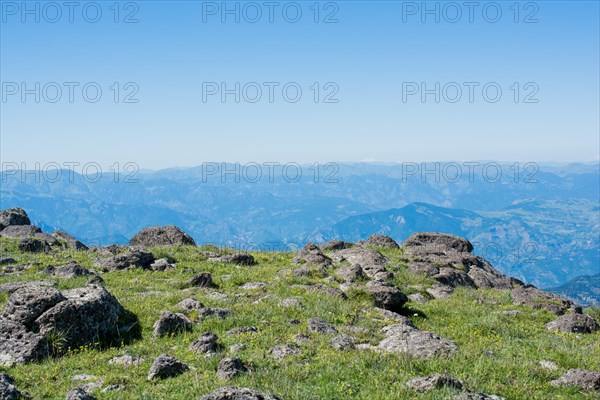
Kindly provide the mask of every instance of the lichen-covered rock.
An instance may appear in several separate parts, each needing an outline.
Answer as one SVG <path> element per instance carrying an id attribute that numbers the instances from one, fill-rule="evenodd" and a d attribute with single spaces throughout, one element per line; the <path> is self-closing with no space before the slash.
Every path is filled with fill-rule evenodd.
<path id="1" fill-rule="evenodd" d="M 304 246 L 292 260 L 292 264 L 311 264 L 323 266 L 331 266 L 331 259 L 324 254 L 319 247 L 313 243 L 309 243 Z"/>
<path id="2" fill-rule="evenodd" d="M 162 311 L 159 319 L 154 324 L 153 337 L 161 337 L 169 335 L 174 335 L 188 331 L 191 331 L 193 327 L 192 321 L 184 315 L 180 313 L 175 313 L 166 311 Z"/>
<path id="3" fill-rule="evenodd" d="M 576 386 L 587 391 L 600 391 L 600 372 L 591 371 L 579 369 L 570 369 L 559 378 L 550 382 L 554 386 Z"/>
<path id="4" fill-rule="evenodd" d="M 195 246 L 196 244 L 192 237 L 177 227 L 172 225 L 167 226 L 154 226 L 143 229 L 130 240 L 130 246 L 142 246 L 147 247 L 164 246 L 188 245 Z"/>
<path id="5" fill-rule="evenodd" d="M 406 324 L 402 323 L 384 328 L 385 337 L 379 344 L 377 348 L 385 352 L 407 354 L 415 357 L 424 358 L 430 358 L 436 356 L 446 356 L 450 355 L 456 351 L 457 347 L 456 343 L 447 339 L 441 337 L 431 332 L 423 331 L 416 328 L 411 324 Z"/>
<path id="6" fill-rule="evenodd" d="M 514 289 L 511 292 L 511 296 L 515 305 L 526 305 L 535 308 L 542 308 L 559 315 L 565 314 L 568 310 L 572 310 L 578 313 L 581 312 L 581 308 L 577 306 L 570 300 L 562 298 L 555 294 L 543 291 L 532 286 L 527 286 Z"/>
<path id="7" fill-rule="evenodd" d="M 394 286 L 378 281 L 371 281 L 366 286 L 367 291 L 371 294 L 375 305 L 388 310 L 395 311 L 399 310 L 408 300 L 407 296 Z"/>
<path id="8" fill-rule="evenodd" d="M 73 278 L 82 276 L 91 275 L 91 272 L 87 269 L 78 264 L 76 261 L 72 261 L 67 264 L 58 267 L 48 266 L 44 269 L 44 272 L 57 277 L 64 278 Z"/>
<path id="9" fill-rule="evenodd" d="M 360 247 L 352 247 L 331 253 L 331 257 L 338 262 L 347 261 L 352 265 L 357 265 L 361 267 L 364 272 L 369 278 L 378 279 L 376 275 L 379 273 L 386 272 L 385 266 L 389 263 L 388 259 L 376 250 Z"/>
<path id="10" fill-rule="evenodd" d="M 85 388 L 81 387 L 76 387 L 68 392 L 66 396 L 65 395 L 65 400 L 97 400 L 97 398 L 89 393 Z"/>
<path id="11" fill-rule="evenodd" d="M 24 209 L 18 208 L 11 208 L 4 210 L 0 210 L 0 232 L 4 229 L 9 226 L 28 225 L 32 224 L 27 214 Z"/>
<path id="12" fill-rule="evenodd" d="M 420 249 L 425 252 L 442 252 L 450 250 L 453 250 L 457 252 L 471 252 L 473 249 L 473 245 L 466 239 L 453 235 L 431 232 L 420 232 L 412 235 L 402 243 L 403 248 Z"/>
<path id="13" fill-rule="evenodd" d="M 221 379 L 228 380 L 240 374 L 248 371 L 247 367 L 243 363 L 241 359 L 237 358 L 224 358 L 219 362 L 217 370 L 217 377 Z"/>
<path id="14" fill-rule="evenodd" d="M 190 369 L 188 365 L 173 357 L 169 355 L 165 354 L 161 354 L 154 360 L 152 365 L 147 376 L 148 380 L 157 379 L 164 379 L 177 376 L 182 374 Z"/>
<path id="15" fill-rule="evenodd" d="M 341 250 L 346 248 L 350 248 L 354 246 L 354 243 L 347 242 L 339 240 L 332 240 L 330 241 L 325 243 L 318 246 L 322 251 Z"/>
<path id="16" fill-rule="evenodd" d="M 463 382 L 448 375 L 444 374 L 434 374 L 428 376 L 415 378 L 410 380 L 406 383 L 407 387 L 419 392 L 425 393 L 433 390 L 441 388 L 446 387 L 457 389 L 463 389 Z"/>
<path id="17" fill-rule="evenodd" d="M 225 333 L 229 336 L 244 334 L 254 334 L 259 332 L 258 328 L 257 328 L 253 326 L 241 326 L 229 330 Z"/>
<path id="18" fill-rule="evenodd" d="M 50 246 L 46 241 L 34 238 L 25 238 L 20 241 L 18 245 L 18 249 L 23 252 L 40 253 L 44 253 L 50 251 Z"/>
<path id="19" fill-rule="evenodd" d="M 196 274 L 188 281 L 188 286 L 195 287 L 203 287 L 208 288 L 213 287 L 212 275 L 209 273 L 204 272 Z"/>
<path id="20" fill-rule="evenodd" d="M 328 334 L 334 334 L 338 333 L 337 329 L 331 324 L 319 318 L 312 318 L 308 320 L 308 328 L 309 332 L 313 333 Z"/>
<path id="21" fill-rule="evenodd" d="M 2 372 L 0 375 L 0 400 L 18 400 L 22 398 L 20 391 L 16 388 L 15 383 L 13 378 L 6 373 Z"/>
<path id="22" fill-rule="evenodd" d="M 339 335 L 331 339 L 330 343 L 332 347 L 333 348 L 339 350 L 351 350 L 355 348 L 355 338 L 349 335 Z"/>
<path id="23" fill-rule="evenodd" d="M 251 389 L 238 387 L 229 386 L 217 389 L 209 394 L 200 398 L 199 400 L 283 400 L 271 394 L 262 393 Z"/>
<path id="24" fill-rule="evenodd" d="M 219 350 L 219 346 L 217 343 L 218 338 L 217 335 L 211 332 L 207 332 L 203 334 L 189 346 L 189 350 L 194 352 L 200 354 L 210 355 L 215 353 Z"/>
<path id="25" fill-rule="evenodd" d="M 56 230 L 51 234 L 54 238 L 62 240 L 66 242 L 68 247 L 73 250 L 80 251 L 85 251 L 90 249 L 86 245 L 74 237 L 67 233 L 61 230 Z"/>
<path id="26" fill-rule="evenodd" d="M 149 268 L 151 264 L 155 261 L 154 257 L 151 252 L 138 248 L 130 248 L 127 252 L 118 254 L 105 259 L 101 259 L 97 264 L 106 271 L 122 270 L 132 268 Z"/>
<path id="27" fill-rule="evenodd" d="M 177 307 L 183 310 L 188 311 L 199 310 L 204 308 L 204 305 L 199 301 L 195 299 L 190 298 L 186 298 L 177 304 Z"/>
<path id="28" fill-rule="evenodd" d="M 25 363 L 39 360 L 51 353 L 59 354 L 70 348 L 75 348 L 107 339 L 118 333 L 117 323 L 123 309 L 117 300 L 102 287 L 91 285 L 81 288 L 60 292 L 55 289 L 39 285 L 24 285 L 13 291 L 0 319 L 0 363 L 7 365 L 17 363 Z"/>
<path id="29" fill-rule="evenodd" d="M 300 354 L 301 350 L 297 346 L 287 345 L 279 345 L 273 347 L 269 349 L 269 353 L 274 359 L 278 361 L 282 360 L 287 357 Z"/>
<path id="30" fill-rule="evenodd" d="M 348 283 L 352 283 L 358 281 L 367 279 L 367 277 L 360 265 L 353 265 L 349 266 L 342 266 L 336 271 L 336 275 Z"/>
<path id="31" fill-rule="evenodd" d="M 588 315 L 582 314 L 565 314 L 546 325 L 549 331 L 556 331 L 578 333 L 592 333 L 599 329 L 598 321 Z"/>
<path id="32" fill-rule="evenodd" d="M 255 260 L 253 256 L 249 254 L 243 253 L 234 253 L 236 254 L 224 255 L 216 259 L 216 261 L 224 263 L 233 264 L 237 265 L 250 266 L 255 264 Z"/>
<path id="33" fill-rule="evenodd" d="M 391 237 L 377 234 L 373 234 L 365 241 L 364 245 L 369 246 L 380 248 L 389 249 L 399 249 L 400 247 L 396 241 L 394 241 Z"/>
<path id="34" fill-rule="evenodd" d="M 466 392 L 456 395 L 451 398 L 453 400 L 506 400 L 505 398 L 500 396 L 494 395 L 490 395 L 483 393 Z"/>

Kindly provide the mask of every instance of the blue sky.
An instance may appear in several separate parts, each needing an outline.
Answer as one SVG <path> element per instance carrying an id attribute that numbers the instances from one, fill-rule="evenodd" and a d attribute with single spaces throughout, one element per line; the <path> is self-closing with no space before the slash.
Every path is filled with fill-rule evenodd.
<path id="1" fill-rule="evenodd" d="M 595 1 L 550 1 L 528 2 L 476 2 L 471 23 L 464 2 L 427 2 L 429 8 L 439 8 L 439 23 L 435 14 L 422 14 L 423 2 L 367 1 L 318 2 L 318 24 L 315 20 L 315 2 L 278 2 L 270 24 L 266 2 L 227 2 L 227 7 L 240 9 L 239 23 L 232 14 L 222 23 L 222 2 L 180 1 L 120 2 L 116 24 L 114 1 L 98 2 L 103 15 L 94 24 L 96 6 L 84 1 L 73 13 L 73 24 L 65 7 L 59 19 L 48 2 L 27 2 L 29 8 L 39 7 L 39 23 L 35 14 L 23 14 L 21 2 L 2 2 L 0 74 L 2 83 L 0 156 L 3 162 L 95 162 L 105 165 L 129 162 L 151 169 L 197 165 L 209 161 L 247 162 L 280 161 L 378 161 L 385 162 L 492 159 L 511 161 L 593 161 L 599 159 L 599 3 Z M 240 82 L 240 103 L 230 93 L 222 103 L 220 94 L 208 95 L 205 90 L 224 84 L 230 89 Z M 103 90 L 97 103 L 84 100 L 80 89 L 92 81 Z M 22 83 L 31 90 L 39 82 L 40 103 L 32 93 L 21 98 Z M 439 104 L 433 92 L 421 100 L 421 88 L 435 89 L 439 81 Z M 137 103 L 124 103 L 125 95 L 138 88 Z M 71 104 L 65 82 L 77 82 Z M 298 102 L 291 102 L 296 86 L 303 90 Z M 274 99 L 269 103 L 267 82 L 273 82 Z M 287 101 L 281 91 L 285 84 L 292 88 Z M 253 104 L 257 85 L 262 89 L 262 98 Z M 62 96 L 56 100 L 54 81 L 62 88 Z M 122 23 L 131 12 L 138 23 Z M 336 103 L 325 102 L 326 95 L 335 93 Z M 303 12 L 297 23 L 291 23 L 298 8 Z M 256 9 L 263 13 L 258 22 L 252 23 Z M 497 102 L 493 102 L 496 88 L 503 90 Z M 469 101 L 468 87 L 473 87 L 473 102 Z M 324 23 L 327 14 L 338 23 Z M 481 88 L 488 87 L 487 101 Z M 457 18 L 457 3 L 463 16 Z M 113 101 L 118 86 L 118 102 Z"/>

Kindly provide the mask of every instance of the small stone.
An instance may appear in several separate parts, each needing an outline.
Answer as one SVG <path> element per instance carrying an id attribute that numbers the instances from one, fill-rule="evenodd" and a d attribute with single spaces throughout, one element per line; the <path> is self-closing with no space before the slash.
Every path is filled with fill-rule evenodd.
<path id="1" fill-rule="evenodd" d="M 558 368 L 557 364 L 552 361 L 546 360 L 540 360 L 539 363 L 540 367 L 551 371 L 555 371 L 559 369 Z"/>
<path id="2" fill-rule="evenodd" d="M 225 333 L 229 336 L 243 334 L 254 334 L 259 332 L 258 328 L 257 328 L 253 326 L 240 326 L 242 327 L 237 327 L 230 330 Z"/>
<path id="3" fill-rule="evenodd" d="M 228 380 L 240 374 L 248 371 L 247 367 L 243 364 L 241 359 L 237 358 L 224 358 L 219 362 L 217 370 L 217 377 L 221 379 Z"/>
<path id="4" fill-rule="evenodd" d="M 245 350 L 248 347 L 244 344 L 234 344 L 230 347 L 229 351 L 233 353 L 237 353 L 237 352 Z"/>
<path id="5" fill-rule="evenodd" d="M 149 371 L 148 376 L 148 380 L 151 380 L 155 378 L 164 379 L 172 377 L 177 376 L 189 370 L 189 366 L 188 365 L 169 355 L 165 354 L 160 354 L 154 361 Z"/>
<path id="6" fill-rule="evenodd" d="M 255 290 L 263 288 L 267 286 L 269 286 L 265 283 L 261 282 L 248 282 L 241 286 L 240 285 L 240 289 L 245 290 Z"/>
<path id="7" fill-rule="evenodd" d="M 591 371 L 579 369 L 570 369 L 562 375 L 559 379 L 551 381 L 550 384 L 554 386 L 576 386 L 587 391 L 600 391 L 600 372 Z"/>
<path id="8" fill-rule="evenodd" d="M 162 311 L 160 319 L 155 322 L 154 327 L 154 331 L 153 335 L 156 337 L 160 337 L 168 335 L 173 335 L 184 332 L 192 330 L 193 324 L 191 320 L 184 315 L 180 313 L 174 313 L 166 311 Z"/>
<path id="9" fill-rule="evenodd" d="M 334 326 L 320 318 L 312 318 L 308 320 L 308 328 L 309 332 L 314 333 L 329 334 L 333 334 L 338 333 Z"/>
<path id="10" fill-rule="evenodd" d="M 199 273 L 195 275 L 188 281 L 188 285 L 192 287 L 203 287 L 208 288 L 213 287 L 212 276 L 210 273 L 206 273 L 204 271 L 203 273 Z"/>
<path id="11" fill-rule="evenodd" d="M 355 349 L 355 342 L 354 344 L 355 339 L 354 337 L 347 335 L 340 335 L 335 337 L 330 341 L 331 345 L 334 349 L 341 350 L 350 350 Z"/>
<path id="12" fill-rule="evenodd" d="M 453 378 L 448 375 L 444 374 L 435 374 L 427 376 L 415 378 L 408 381 L 406 385 L 410 388 L 416 391 L 424 393 L 427 392 L 444 387 L 448 387 L 461 390 L 463 387 L 463 383 L 459 380 Z"/>
<path id="13" fill-rule="evenodd" d="M 109 364 L 127 366 L 136 365 L 140 365 L 143 361 L 142 357 L 137 356 L 125 355 L 123 356 L 115 357 L 109 360 Z"/>
<path id="14" fill-rule="evenodd" d="M 300 349 L 297 347 L 289 345 L 278 345 L 280 346 L 275 346 L 270 349 L 269 353 L 274 359 L 279 361 L 289 356 L 296 355 L 300 354 Z"/>
<path id="15" fill-rule="evenodd" d="M 204 308 L 204 306 L 200 301 L 190 298 L 186 298 L 177 304 L 176 306 L 181 309 L 189 312 L 190 311 L 199 310 Z"/>

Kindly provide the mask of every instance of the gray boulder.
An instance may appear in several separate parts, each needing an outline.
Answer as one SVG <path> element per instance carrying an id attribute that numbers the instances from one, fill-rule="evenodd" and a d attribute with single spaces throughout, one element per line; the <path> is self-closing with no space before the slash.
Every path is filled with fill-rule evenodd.
<path id="1" fill-rule="evenodd" d="M 67 264 L 57 267 L 49 266 L 45 267 L 44 271 L 49 274 L 57 277 L 64 278 L 71 278 L 83 276 L 91 275 L 91 272 L 87 269 L 78 264 L 76 261 L 72 261 Z"/>
<path id="2" fill-rule="evenodd" d="M 262 393 L 251 389 L 231 386 L 219 388 L 207 395 L 200 398 L 199 400 L 283 400 L 271 394 Z"/>
<path id="3" fill-rule="evenodd" d="M 241 359 L 237 358 L 224 358 L 219 362 L 217 370 L 217 377 L 224 380 L 228 380 L 240 374 L 248 371 L 247 367 L 243 363 Z"/>
<path id="4" fill-rule="evenodd" d="M 68 392 L 66 396 L 65 395 L 65 400 L 97 400 L 97 398 L 89 393 L 84 387 L 76 387 Z"/>
<path id="5" fill-rule="evenodd" d="M 12 209 L 0 210 L 0 232 L 4 229 L 9 226 L 20 225 L 30 225 L 31 223 L 29 218 L 27 214 L 24 209 L 18 208 L 10 208 Z"/>
<path id="6" fill-rule="evenodd" d="M 575 311 L 577 313 L 581 313 L 581 308 L 577 306 L 570 300 L 562 298 L 555 294 L 543 291 L 532 286 L 527 286 L 514 289 L 511 292 L 511 296 L 515 305 L 526 305 L 538 309 L 545 309 L 558 315 L 564 314 L 569 310 Z"/>
<path id="7" fill-rule="evenodd" d="M 309 243 L 304 246 L 292 260 L 292 264 L 312 264 L 322 266 L 327 266 L 331 265 L 331 259 L 324 254 L 319 247 L 313 243 Z"/>
<path id="8" fill-rule="evenodd" d="M 154 323 L 153 328 L 154 328 L 153 335 L 155 337 L 161 337 L 169 335 L 174 335 L 193 330 L 193 324 L 191 320 L 181 313 L 175 313 L 166 311 L 162 311 L 159 319 Z"/>
<path id="9" fill-rule="evenodd" d="M 473 245 L 466 239 L 453 235 L 431 232 L 420 232 L 412 235 L 402 243 L 402 247 L 412 249 L 410 250 L 420 249 L 426 252 L 443 252 L 451 250 L 458 252 L 471 252 L 473 249 Z"/>
<path id="10" fill-rule="evenodd" d="M 142 246 L 146 247 L 186 245 L 196 246 L 195 242 L 192 237 L 177 227 L 172 225 L 167 226 L 154 226 L 143 229 L 130 240 L 130 246 Z"/>
<path id="11" fill-rule="evenodd" d="M 425 393 L 433 390 L 445 387 L 454 388 L 459 390 L 463 388 L 463 382 L 460 381 L 445 374 L 434 374 L 428 376 L 415 378 L 410 380 L 406 383 L 407 387 L 419 392 Z"/>
<path id="12" fill-rule="evenodd" d="M 20 241 L 18 245 L 18 249 L 23 252 L 40 253 L 44 253 L 50 251 L 50 247 L 48 243 L 44 240 L 33 238 L 25 238 Z"/>
<path id="13" fill-rule="evenodd" d="M 394 286 L 378 281 L 371 281 L 366 286 L 367 291 L 370 293 L 376 306 L 392 311 L 398 311 L 408 300 L 407 296 Z"/>
<path id="14" fill-rule="evenodd" d="M 273 347 L 269 349 L 269 353 L 271 357 L 278 361 L 280 361 L 287 357 L 300 354 L 301 351 L 299 347 L 291 345 L 279 345 Z"/>
<path id="15" fill-rule="evenodd" d="M 331 339 L 330 343 L 332 347 L 333 348 L 339 350 L 351 350 L 355 349 L 355 338 L 349 335 L 346 335 L 342 334 L 344 335 L 339 335 Z"/>
<path id="16" fill-rule="evenodd" d="M 377 348 L 385 352 L 399 354 L 405 354 L 425 359 L 437 356 L 448 356 L 455 352 L 457 348 L 456 343 L 447 339 L 441 337 L 431 332 L 423 331 L 416 328 L 410 323 L 401 323 L 399 324 L 386 327 L 383 330 L 385 337 L 380 343 Z"/>
<path id="17" fill-rule="evenodd" d="M 154 360 L 147 376 L 148 380 L 159 379 L 164 379 L 177 376 L 182 374 L 190 369 L 188 365 L 169 355 L 165 354 L 161 354 Z"/>
<path id="18" fill-rule="evenodd" d="M 576 386 L 587 391 L 600 391 L 600 372 L 591 371 L 579 369 L 570 369 L 559 378 L 550 382 L 554 386 Z"/>
<path id="19" fill-rule="evenodd" d="M 342 279 L 347 283 L 352 283 L 358 281 L 367 279 L 367 277 L 360 265 L 352 265 L 350 266 L 342 266 L 336 271 L 336 275 Z"/>
<path id="20" fill-rule="evenodd" d="M 0 400 L 18 400 L 22 398 L 20 391 L 16 388 L 15 383 L 13 378 L 6 373 L 2 372 L 0 375 Z"/>
<path id="21" fill-rule="evenodd" d="M 356 265 L 360 266 L 366 275 L 371 278 L 376 279 L 378 273 L 386 272 L 385 266 L 389 263 L 388 259 L 376 250 L 359 247 L 352 247 L 354 248 L 344 249 L 331 253 L 331 257 L 338 262 L 348 261 L 352 265 Z"/>
<path id="22" fill-rule="evenodd" d="M 199 354 L 203 354 L 208 355 L 214 354 L 218 351 L 220 346 L 217 343 L 218 338 L 217 335 L 211 332 L 207 332 L 203 334 L 189 346 L 189 350 Z"/>
<path id="23" fill-rule="evenodd" d="M 355 245 L 352 243 L 339 240 L 332 240 L 330 241 L 325 243 L 318 246 L 322 251 L 340 250 L 353 247 Z"/>
<path id="24" fill-rule="evenodd" d="M 566 314 L 547 324 L 546 326 L 549 331 L 556 331 L 578 333 L 592 333 L 598 330 L 599 326 L 596 320 L 588 315 L 582 314 Z"/>
<path id="25" fill-rule="evenodd" d="M 208 288 L 213 287 L 212 275 L 209 273 L 204 272 L 196 274 L 188 281 L 188 286 L 195 287 L 204 287 Z"/>
<path id="26" fill-rule="evenodd" d="M 78 251 L 86 251 L 90 249 L 87 246 L 77 239 L 69 234 L 61 230 L 56 230 L 51 234 L 54 238 L 65 241 L 70 249 Z"/>
<path id="27" fill-rule="evenodd" d="M 255 264 L 255 260 L 253 256 L 249 254 L 245 253 L 234 253 L 236 254 L 224 255 L 216 259 L 216 261 L 224 263 L 233 264 L 237 265 L 250 266 Z"/>
<path id="28" fill-rule="evenodd" d="M 456 395 L 451 398 L 453 400 L 506 400 L 505 398 L 500 396 L 494 395 L 490 395 L 483 393 L 464 392 L 460 394 Z"/>
<path id="29" fill-rule="evenodd" d="M 374 247 L 388 249 L 399 249 L 400 247 L 397 242 L 392 239 L 391 237 L 377 234 L 373 234 L 364 243 L 364 245 Z"/>
<path id="30" fill-rule="evenodd" d="M 118 254 L 105 259 L 101 259 L 97 264 L 106 271 L 111 271 L 135 268 L 149 268 L 151 264 L 155 261 L 154 257 L 151 252 L 138 248 L 130 248 L 127 252 Z"/>
<path id="31" fill-rule="evenodd" d="M 318 318 L 312 318 L 308 320 L 308 328 L 309 332 L 313 333 L 328 334 L 334 334 L 338 333 L 337 329 L 331 324 L 322 319 Z"/>
<path id="32" fill-rule="evenodd" d="M 91 285 L 81 288 L 59 292 L 55 289 L 39 285 L 24 285 L 12 292 L 9 300 L 0 318 L 0 364 L 26 363 L 42 359 L 52 352 L 59 354 L 70 348 L 77 348 L 83 345 L 104 341 L 116 335 L 118 331 L 117 324 L 123 308 L 115 298 L 102 287 Z M 60 341 L 55 340 L 59 337 Z"/>

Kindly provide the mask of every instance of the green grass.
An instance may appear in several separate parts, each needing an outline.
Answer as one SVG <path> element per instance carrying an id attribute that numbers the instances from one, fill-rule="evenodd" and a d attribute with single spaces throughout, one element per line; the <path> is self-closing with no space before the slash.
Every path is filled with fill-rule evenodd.
<path id="1" fill-rule="evenodd" d="M 418 394 L 404 387 L 407 380 L 430 373 L 447 373 L 466 382 L 467 389 L 504 396 L 508 399 L 598 399 L 598 394 L 584 393 L 575 388 L 555 388 L 548 383 L 570 368 L 581 368 L 600 371 L 600 333 L 585 335 L 549 333 L 544 326 L 554 317 L 548 312 L 512 305 L 507 291 L 457 289 L 449 300 L 433 300 L 426 304 L 407 303 L 405 312 L 419 328 L 432 331 L 457 342 L 460 350 L 451 357 L 426 360 L 366 351 L 340 351 L 330 348 L 331 335 L 312 335 L 310 340 L 301 344 L 302 353 L 277 362 L 269 357 L 268 349 L 276 345 L 290 343 L 295 334 L 306 333 L 306 321 L 312 317 L 320 317 L 334 324 L 340 332 L 355 335 L 359 342 L 377 344 L 382 337 L 379 329 L 394 322 L 384 320 L 372 309 L 370 300 L 361 289 L 350 292 L 348 301 L 291 285 L 323 283 L 323 278 L 316 274 L 305 277 L 277 273 L 291 267 L 292 253 L 253 253 L 259 265 L 242 267 L 206 261 L 196 247 L 152 248 L 156 257 L 168 256 L 177 261 L 177 269 L 164 272 L 124 271 L 102 274 L 105 286 L 125 307 L 139 318 L 142 340 L 106 349 L 91 346 L 71 351 L 62 357 L 6 369 L 16 380 L 17 386 L 37 398 L 60 399 L 77 384 L 72 382 L 73 375 L 85 373 L 105 378 L 104 385 L 121 384 L 126 388 L 121 391 L 94 394 L 100 399 L 195 399 L 221 386 L 238 385 L 276 394 L 286 400 L 335 399 L 445 399 L 456 393 L 450 390 L 438 390 L 425 394 Z M 210 307 L 228 307 L 234 314 L 223 320 L 209 318 L 197 323 L 192 332 L 172 337 L 152 338 L 152 326 L 162 310 L 178 311 L 175 304 L 187 297 L 193 297 Z M 72 257 L 88 268 L 93 268 L 93 252 L 60 251 L 45 255 L 19 254 L 14 240 L 0 239 L 0 247 L 21 263 L 36 263 L 32 268 L 17 276 L 0 276 L 0 282 L 49 278 L 41 272 L 46 264 L 60 265 Z M 153 359 L 161 353 L 168 353 L 193 366 L 194 370 L 172 379 L 150 382 L 145 378 Z M 229 354 L 227 349 L 237 342 L 248 346 L 238 354 L 253 370 L 228 382 L 220 381 L 215 376 L 218 361 Z M 434 281 L 410 274 L 400 262 L 401 251 L 383 251 L 392 261 L 389 269 L 396 274 L 392 282 L 407 293 L 416 292 L 408 286 L 430 286 Z M 190 352 L 186 347 L 206 330 L 215 332 L 225 350 L 216 357 L 206 358 Z M 219 289 L 185 289 L 185 283 L 195 272 L 210 272 Z M 123 354 L 143 356 L 142 365 L 129 367 L 110 365 L 107 360 Z M 225 336 L 226 330 L 243 325 L 252 325 L 260 328 L 260 333 L 235 336 Z M 59 288 L 64 289 L 85 285 L 86 278 L 58 280 Z M 299 297 L 303 308 L 284 308 L 279 302 L 286 297 Z M 267 288 L 244 291 L 238 287 L 247 282 L 264 282 L 270 284 Z M 554 361 L 559 367 L 558 371 L 543 370 L 538 363 L 542 359 Z M 350 324 L 366 328 L 369 333 L 348 332 L 345 327 Z M 215 291 L 227 294 L 229 300 L 214 300 L 207 295 Z M 518 310 L 522 313 L 514 317 L 501 314 L 502 310 Z M 0 294 L 0 308 L 9 297 Z M 301 324 L 289 324 L 292 319 L 299 319 Z M 590 310 L 591 315 L 598 316 L 598 310 Z"/>

